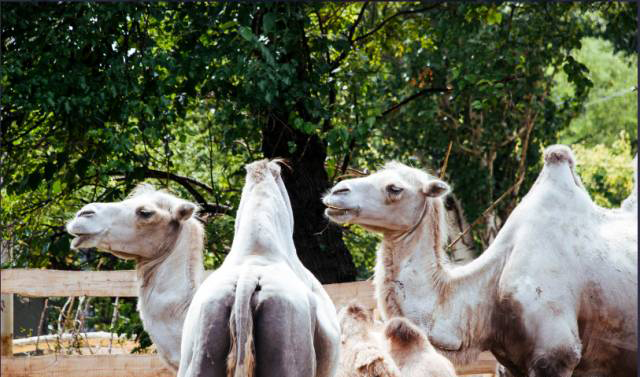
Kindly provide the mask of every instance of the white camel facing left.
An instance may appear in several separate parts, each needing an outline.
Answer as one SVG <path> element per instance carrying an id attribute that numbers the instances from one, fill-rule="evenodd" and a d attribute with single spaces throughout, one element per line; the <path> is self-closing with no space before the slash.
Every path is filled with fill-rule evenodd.
<path id="1" fill-rule="evenodd" d="M 339 347 L 339 328 L 335 307 L 319 281 L 305 268 L 297 257 L 293 239 L 293 216 L 291 204 L 280 174 L 280 167 L 276 161 L 261 160 L 246 166 L 247 175 L 236 217 L 234 238 L 231 250 L 221 266 L 207 278 L 196 292 L 185 319 L 181 350 L 181 363 L 178 376 L 247 377 L 255 375 L 262 377 L 333 377 L 337 367 Z"/>
<path id="2" fill-rule="evenodd" d="M 604 209 L 595 205 L 588 195 L 575 171 L 576 162 L 571 151 L 566 146 L 552 146 L 545 150 L 545 165 L 534 185 L 511 214 L 489 248 L 478 258 L 463 266 L 452 266 L 444 256 L 446 227 L 442 197 L 449 189 L 447 184 L 420 170 L 396 163 L 388 164 L 383 170 L 364 178 L 345 180 L 336 185 L 324 199 L 327 214 L 334 222 L 359 224 L 384 236 L 377 258 L 375 284 L 377 302 L 383 317 L 402 316 L 408 318 L 427 333 L 432 344 L 458 362 L 466 363 L 474 359 L 480 351 L 489 350 L 516 376 L 540 377 L 597 376 L 635 376 L 637 371 L 637 214 L 629 211 Z"/>
<path id="3" fill-rule="evenodd" d="M 138 309 L 145 329 L 149 334 L 160 356 L 174 371 L 178 370 L 180 359 L 180 342 L 183 324 L 189 304 L 203 278 L 204 270 L 202 257 L 204 238 L 203 226 L 192 216 L 197 208 L 195 204 L 176 197 L 164 191 L 154 189 L 150 184 L 140 184 L 124 201 L 108 203 L 92 203 L 85 205 L 67 225 L 67 231 L 75 237 L 71 244 L 72 248 L 96 248 L 107 251 L 119 258 L 136 260 L 138 296 Z"/>

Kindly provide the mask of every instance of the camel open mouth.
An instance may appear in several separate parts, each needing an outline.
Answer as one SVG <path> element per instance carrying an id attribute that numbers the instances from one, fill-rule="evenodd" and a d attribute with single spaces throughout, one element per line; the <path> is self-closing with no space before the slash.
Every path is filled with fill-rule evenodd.
<path id="1" fill-rule="evenodd" d="M 342 223 L 347 221 L 355 216 L 358 216 L 359 208 L 348 208 L 338 207 L 334 205 L 330 205 L 324 204 L 328 207 L 325 210 L 325 215 L 335 222 Z"/>
<path id="2" fill-rule="evenodd" d="M 76 234 L 71 233 L 74 237 L 71 243 L 70 247 L 73 249 L 77 249 L 81 247 L 93 247 L 91 246 L 83 246 L 83 244 L 85 244 L 89 241 L 95 238 L 99 233 L 74 233 Z"/>
<path id="3" fill-rule="evenodd" d="M 348 208 L 343 208 L 330 205 L 327 205 L 326 213 L 331 216 L 341 216 L 346 215 L 349 211 L 353 210 Z"/>

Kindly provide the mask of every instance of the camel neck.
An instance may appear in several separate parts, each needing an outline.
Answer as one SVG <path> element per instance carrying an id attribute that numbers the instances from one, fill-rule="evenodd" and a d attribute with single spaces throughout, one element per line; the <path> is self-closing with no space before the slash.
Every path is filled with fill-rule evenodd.
<path id="1" fill-rule="evenodd" d="M 192 298 L 203 279 L 204 272 L 202 252 L 203 248 L 203 229 L 196 219 L 191 219 L 184 223 L 172 250 L 157 260 L 141 261 L 136 267 L 138 278 L 138 307 L 145 329 L 149 333 L 161 356 L 177 369 L 179 362 L 182 327 L 186 313 Z"/>
<path id="2" fill-rule="evenodd" d="M 500 248 L 494 244 L 503 240 L 496 239 L 492 246 L 480 257 L 465 265 L 456 266 L 451 264 L 445 254 L 446 227 L 443 210 L 437 204 L 429 207 L 419 226 L 408 236 L 401 233 L 385 233 L 378 255 L 375 284 L 380 310 L 385 317 L 400 316 L 407 317 L 429 333 L 435 345 L 452 350 L 463 350 L 475 347 L 482 348 L 484 328 L 488 326 L 491 314 L 489 304 L 495 296 L 497 288 L 497 277 L 504 264 L 505 258 Z M 464 330 L 473 328 L 475 333 Z"/>

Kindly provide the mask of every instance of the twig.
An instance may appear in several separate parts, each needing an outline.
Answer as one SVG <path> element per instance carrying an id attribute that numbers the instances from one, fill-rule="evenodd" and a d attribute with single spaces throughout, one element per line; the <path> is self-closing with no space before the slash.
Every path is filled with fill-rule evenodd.
<path id="1" fill-rule="evenodd" d="M 453 140 L 451 140 L 448 146 L 448 147 L 443 164 L 442 168 L 441 169 L 439 178 L 442 179 L 443 179 L 445 174 L 448 163 L 448 161 L 450 154 L 452 148 Z"/>
<path id="2" fill-rule="evenodd" d="M 90 303 L 92 298 L 88 297 L 85 302 L 84 308 L 82 309 L 81 320 L 79 325 L 79 329 L 81 329 L 84 335 L 86 342 L 87 347 L 89 350 L 90 354 L 94 354 L 93 350 L 89 341 L 87 334 L 86 329 L 84 325 L 85 324 L 86 314 L 88 310 L 89 304 Z"/>
<path id="3" fill-rule="evenodd" d="M 431 10 L 441 5 L 442 4 L 439 3 L 423 8 L 411 10 L 403 10 L 396 13 L 388 17 L 370 31 L 354 39 L 354 44 L 364 39 L 373 34 L 382 28 L 386 24 L 393 19 L 401 15 L 405 15 L 419 13 Z"/>
<path id="4" fill-rule="evenodd" d="M 347 37 L 349 42 L 349 47 L 341 52 L 341 53 L 334 61 L 330 63 L 331 70 L 330 75 L 331 77 L 335 72 L 335 68 L 337 68 L 342 60 L 346 57 L 348 53 L 351 49 L 355 41 L 353 38 L 357 27 L 363 18 L 364 12 L 368 4 L 367 0 L 362 6 L 360 10 L 356 20 L 351 26 Z"/>
<path id="5" fill-rule="evenodd" d="M 75 297 L 72 296 L 67 299 L 65 303 L 60 310 L 60 313 L 58 317 L 58 334 L 61 334 L 64 330 L 64 324 L 61 325 L 63 319 L 63 317 L 66 322 L 67 314 L 66 316 L 65 311 L 69 305 L 70 303 L 72 306 L 74 299 L 75 301 Z"/>
<path id="6" fill-rule="evenodd" d="M 476 225 L 491 211 L 495 208 L 497 204 L 501 201 L 510 193 L 523 181 L 524 175 L 523 175 L 506 191 L 487 208 L 476 220 L 453 240 L 447 247 L 448 251 L 449 250 Z"/>
<path id="7" fill-rule="evenodd" d="M 118 318 L 119 313 L 118 311 L 119 301 L 119 297 L 115 298 L 114 306 L 111 323 L 110 328 L 111 335 L 109 345 L 109 351 L 108 349 L 109 354 L 111 354 L 112 348 L 114 329 L 114 325 L 116 322 Z"/>
<path id="8" fill-rule="evenodd" d="M 445 92 L 451 92 L 453 89 L 446 87 L 442 88 L 430 88 L 424 89 L 408 97 L 397 104 L 392 106 L 383 112 L 378 118 L 381 118 L 396 110 L 409 102 L 426 94 L 432 93 Z"/>
<path id="9" fill-rule="evenodd" d="M 41 333 L 45 314 L 48 307 L 48 298 L 45 298 L 44 302 L 44 306 L 42 311 L 40 317 L 37 330 L 37 334 L 35 346 L 35 350 L 36 356 L 38 353 L 38 348 L 39 340 Z"/>

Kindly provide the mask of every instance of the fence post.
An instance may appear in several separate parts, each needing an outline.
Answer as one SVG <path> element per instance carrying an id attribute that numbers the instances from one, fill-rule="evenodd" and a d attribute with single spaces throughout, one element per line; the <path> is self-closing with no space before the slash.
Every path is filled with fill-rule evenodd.
<path id="1" fill-rule="evenodd" d="M 13 336 L 13 302 L 14 294 L 2 294 L 0 304 L 1 313 L 0 316 L 0 327 L 1 339 L 0 356 L 12 356 L 13 354 L 12 346 Z M 9 245 L 9 242 L 4 242 L 0 241 L 0 263 L 4 263 L 11 260 L 11 253 Z"/>

